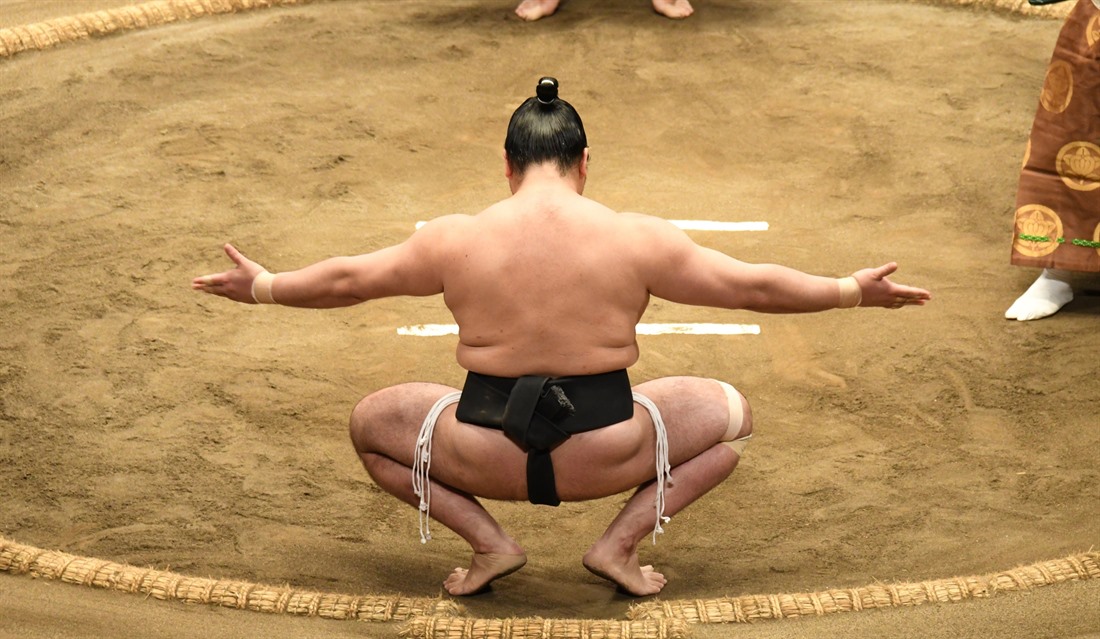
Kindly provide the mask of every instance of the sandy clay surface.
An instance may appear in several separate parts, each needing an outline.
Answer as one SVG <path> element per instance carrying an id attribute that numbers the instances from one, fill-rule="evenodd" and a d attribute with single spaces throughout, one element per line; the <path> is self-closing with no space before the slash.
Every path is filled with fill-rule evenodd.
<path id="1" fill-rule="evenodd" d="M 1015 182 L 1059 20 L 890 0 L 698 0 L 696 17 L 679 23 L 661 19 L 641 0 L 571 1 L 552 19 L 528 25 L 513 18 L 509 1 L 345 1 L 208 18 L 0 58 L 0 535 L 30 545 L 184 573 L 339 592 L 437 597 L 444 574 L 467 561 L 465 543 L 440 527 L 428 545 L 419 544 L 415 512 L 379 490 L 361 468 L 346 438 L 347 414 L 361 395 L 404 380 L 461 381 L 452 337 L 400 337 L 398 326 L 451 321 L 440 299 L 394 299 L 326 313 L 239 305 L 189 291 L 190 277 L 226 267 L 219 246 L 229 240 L 274 271 L 291 269 L 331 255 L 362 253 L 403 240 L 419 220 L 450 212 L 472 213 L 508 194 L 499 155 L 508 116 L 543 74 L 555 75 L 586 121 L 593 159 L 587 194 L 613 207 L 677 219 L 768 221 L 767 232 L 692 232 L 697 241 L 751 262 L 776 262 L 831 276 L 896 259 L 899 280 L 931 289 L 935 300 L 924 309 L 837 311 L 811 316 L 763 316 L 654 303 L 644 321 L 754 323 L 759 336 L 643 336 L 634 381 L 685 373 L 729 380 L 753 401 L 757 436 L 732 479 L 677 517 L 641 556 L 669 575 L 668 600 L 789 592 L 989 573 L 1087 551 L 1100 541 L 1100 404 L 1097 282 L 1082 279 L 1079 297 L 1050 320 L 1006 322 L 1001 313 L 1037 274 L 1007 264 Z M 278 617 L 170 603 L 0 573 L 0 637 L 396 635 L 396 626 Z M 580 555 L 625 502 L 623 496 L 555 509 L 500 502 L 488 505 L 530 554 L 528 567 L 464 603 L 472 615 L 622 618 L 632 601 L 582 569 Z M 1100 631 L 1100 589 L 1092 582 L 965 604 L 701 630 L 731 636 L 1096 636 Z M 0 1 L 0 27 L 113 5 L 109 2 L 32 3 Z"/>

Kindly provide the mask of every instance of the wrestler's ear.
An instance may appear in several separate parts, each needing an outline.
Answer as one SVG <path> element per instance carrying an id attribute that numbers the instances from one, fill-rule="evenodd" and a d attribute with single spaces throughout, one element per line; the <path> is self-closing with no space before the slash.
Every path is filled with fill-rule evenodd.
<path id="1" fill-rule="evenodd" d="M 505 177 L 508 179 L 512 179 L 514 171 L 511 164 L 506 149 L 502 153 L 504 161 L 505 169 Z"/>
<path id="2" fill-rule="evenodd" d="M 588 172 L 588 167 L 590 156 L 590 152 L 588 147 L 585 147 L 582 156 L 579 167 L 580 172 L 580 176 L 582 179 L 586 179 Z"/>

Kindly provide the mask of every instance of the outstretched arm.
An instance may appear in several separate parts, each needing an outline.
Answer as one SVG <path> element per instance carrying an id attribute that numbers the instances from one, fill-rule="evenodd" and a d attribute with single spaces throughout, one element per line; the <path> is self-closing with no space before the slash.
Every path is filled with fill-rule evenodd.
<path id="1" fill-rule="evenodd" d="M 895 308 L 907 305 L 924 305 L 932 296 L 924 289 L 894 283 L 887 277 L 897 270 L 896 263 L 859 270 L 849 278 L 836 278 L 813 275 L 781 265 L 744 263 L 720 252 L 695 245 L 681 230 L 662 222 L 650 222 L 647 241 L 641 244 L 650 247 L 647 253 L 651 266 L 649 279 L 651 294 L 679 303 L 772 313 L 793 313 L 812 312 L 856 305 Z"/>
<path id="2" fill-rule="evenodd" d="M 333 308 L 349 306 L 377 298 L 400 295 L 426 296 L 442 292 L 442 280 L 435 265 L 434 253 L 428 248 L 432 244 L 418 233 L 402 244 L 359 256 L 329 258 L 298 270 L 271 274 L 259 264 L 249 259 L 229 243 L 224 246 L 225 253 L 236 266 L 224 272 L 196 277 L 192 282 L 193 289 L 220 296 L 242 303 L 271 303 L 306 308 Z"/>

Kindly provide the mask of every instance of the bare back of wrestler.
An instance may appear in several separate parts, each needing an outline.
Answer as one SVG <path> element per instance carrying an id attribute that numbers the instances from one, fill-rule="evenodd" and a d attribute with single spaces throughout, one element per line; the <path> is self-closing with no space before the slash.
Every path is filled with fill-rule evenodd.
<path id="1" fill-rule="evenodd" d="M 243 302 L 263 301 L 309 308 L 343 307 L 391 295 L 442 295 L 460 330 L 456 362 L 468 371 L 501 378 L 586 376 L 629 368 L 639 357 L 635 328 L 652 295 L 680 303 L 765 312 L 813 312 L 846 306 L 842 281 L 774 265 L 749 264 L 695 244 L 683 232 L 660 218 L 614 211 L 582 195 L 588 173 L 588 150 L 578 115 L 556 93 L 547 101 L 531 97 L 513 116 L 505 149 L 505 174 L 513 195 L 474 216 L 452 215 L 433 220 L 401 244 L 365 255 L 333 258 L 274 276 L 227 244 L 226 250 L 236 269 L 194 279 L 193 288 Z M 464 538 L 474 551 L 470 567 L 450 573 L 443 585 L 453 595 L 473 594 L 526 564 L 524 551 L 476 499 L 528 500 L 528 453 L 501 430 L 458 421 L 454 405 L 441 411 L 432 434 L 430 516 Z M 621 421 L 573 435 L 551 449 L 555 493 L 563 502 L 593 499 L 638 489 L 582 560 L 588 569 L 633 595 L 654 595 L 667 583 L 663 575 L 639 561 L 637 546 L 654 528 L 657 470 L 654 419 L 647 410 L 637 410 Z M 668 376 L 638 384 L 633 390 L 650 399 L 663 417 L 672 482 L 664 491 L 664 515 L 672 516 L 730 476 L 740 456 L 723 443 L 752 433 L 751 413 L 743 396 L 713 379 Z M 436 384 L 411 382 L 369 394 L 353 410 L 350 428 L 353 443 L 371 477 L 384 489 L 415 507 L 421 503 L 410 481 L 419 429 L 436 402 L 456 389 Z M 860 305 L 893 308 L 926 303 L 929 292 L 889 281 L 894 264 L 856 272 L 847 283 Z M 562 127 L 579 129 L 571 151 L 561 152 L 560 139 L 535 150 L 516 148 L 513 132 L 528 117 L 543 127 L 557 109 L 565 110 L 564 125 L 554 120 L 548 128 L 560 137 Z"/>

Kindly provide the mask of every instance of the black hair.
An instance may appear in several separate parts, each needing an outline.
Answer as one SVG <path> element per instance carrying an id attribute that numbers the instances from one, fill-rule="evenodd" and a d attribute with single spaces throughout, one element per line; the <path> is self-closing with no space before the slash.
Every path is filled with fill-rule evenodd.
<path id="1" fill-rule="evenodd" d="M 509 122 L 505 144 L 505 150 L 513 171 L 522 176 L 529 166 L 554 160 L 563 175 L 579 163 L 587 146 L 587 140 L 581 119 L 574 107 L 558 96 L 558 81 L 551 77 L 543 77 L 538 81 L 535 97 L 528 98 L 513 114 Z"/>

